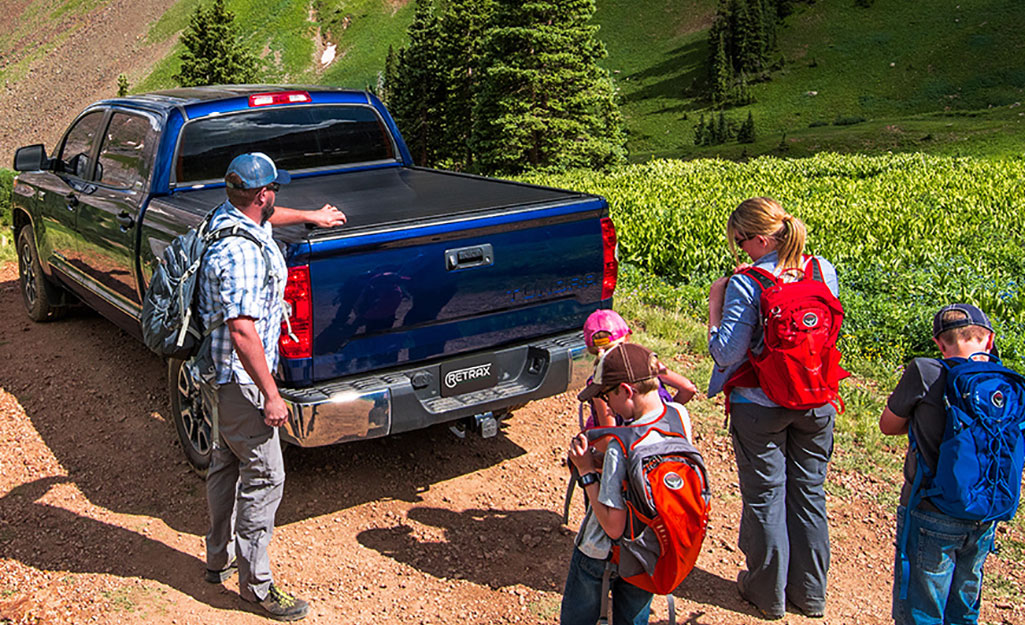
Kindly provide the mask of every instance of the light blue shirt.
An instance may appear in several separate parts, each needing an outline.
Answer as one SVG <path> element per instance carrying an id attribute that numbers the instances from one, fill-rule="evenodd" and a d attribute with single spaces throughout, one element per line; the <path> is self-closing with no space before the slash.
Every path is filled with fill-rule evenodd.
<path id="1" fill-rule="evenodd" d="M 241 317 L 253 318 L 266 355 L 268 368 L 274 373 L 278 362 L 278 343 L 284 311 L 283 298 L 288 269 L 283 256 L 272 236 L 272 226 L 268 223 L 260 225 L 251 220 L 230 203 L 226 202 L 216 209 L 209 226 L 211 231 L 237 224 L 264 244 L 262 249 L 249 239 L 237 236 L 228 236 L 212 244 L 205 255 L 200 276 L 198 309 L 206 328 L 217 326 L 211 335 L 211 356 L 215 369 L 217 384 L 235 381 L 241 384 L 254 384 L 234 350 L 226 322 Z"/>
<path id="2" fill-rule="evenodd" d="M 725 291 L 722 319 L 718 327 L 712 327 L 708 345 L 709 351 L 716 364 L 711 375 L 707 395 L 711 397 L 721 392 L 725 383 L 747 358 L 748 349 L 759 355 L 764 346 L 759 305 L 761 286 L 753 277 L 739 274 L 731 277 Z M 779 407 L 765 395 L 761 388 L 737 388 L 732 391 L 730 401 L 734 403 L 749 402 L 768 407 Z M 817 257 L 820 263 L 825 283 L 834 295 L 838 295 L 838 280 L 834 266 L 823 258 Z M 778 253 L 771 251 L 752 264 L 777 274 Z"/>

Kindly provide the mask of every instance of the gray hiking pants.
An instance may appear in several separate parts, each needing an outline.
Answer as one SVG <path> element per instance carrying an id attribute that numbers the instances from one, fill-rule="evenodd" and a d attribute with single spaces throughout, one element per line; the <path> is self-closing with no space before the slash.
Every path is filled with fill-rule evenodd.
<path id="1" fill-rule="evenodd" d="M 824 485 L 827 467 L 832 454 L 835 411 L 830 405 L 810 411 L 767 408 L 751 403 L 732 403 L 730 425 L 737 465 L 743 508 L 738 544 L 746 557 L 747 572 L 742 573 L 747 598 L 767 613 L 783 614 L 786 598 L 805 613 L 824 610 L 830 551 Z"/>
<path id="2" fill-rule="evenodd" d="M 282 497 L 285 475 L 278 429 L 265 425 L 262 409 L 262 395 L 256 386 L 227 383 L 216 390 L 219 435 L 214 442 L 206 482 L 211 527 L 206 537 L 207 569 L 223 570 L 235 556 L 238 564 L 240 596 L 249 601 L 259 601 L 266 597 L 272 578 L 267 550 L 273 531 L 275 514 Z"/>

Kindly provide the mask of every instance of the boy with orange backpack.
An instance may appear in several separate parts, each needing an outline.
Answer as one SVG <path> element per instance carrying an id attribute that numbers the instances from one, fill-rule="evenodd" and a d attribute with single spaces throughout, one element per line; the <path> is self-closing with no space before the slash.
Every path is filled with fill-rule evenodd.
<path id="1" fill-rule="evenodd" d="M 635 344 L 621 342 L 600 354 L 593 378 L 578 397 L 582 402 L 599 397 L 616 413 L 627 418 L 625 426 L 590 429 L 571 440 L 569 458 L 579 474 L 578 483 L 587 493 L 589 504 L 575 546 L 566 581 L 560 617 L 561 625 L 594 625 L 602 616 L 616 625 L 642 625 L 648 623 L 653 592 L 670 593 L 694 566 L 707 524 L 709 494 L 703 461 L 690 442 L 691 425 L 686 411 L 664 403 L 658 394 L 658 359 L 648 348 Z M 609 441 L 600 467 L 592 444 L 602 437 Z"/>

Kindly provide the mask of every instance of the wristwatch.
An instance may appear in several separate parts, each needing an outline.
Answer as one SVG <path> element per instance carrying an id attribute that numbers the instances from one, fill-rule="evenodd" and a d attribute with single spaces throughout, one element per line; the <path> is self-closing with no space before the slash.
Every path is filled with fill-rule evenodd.
<path id="1" fill-rule="evenodd" d="M 595 472 L 590 472 L 585 474 L 578 477 L 578 483 L 581 488 L 584 488 L 589 485 L 595 483 L 599 482 L 599 475 Z"/>

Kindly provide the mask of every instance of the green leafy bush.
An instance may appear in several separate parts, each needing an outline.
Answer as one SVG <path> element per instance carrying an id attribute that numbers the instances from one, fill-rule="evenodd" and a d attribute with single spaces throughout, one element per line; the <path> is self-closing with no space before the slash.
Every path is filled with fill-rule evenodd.
<path id="1" fill-rule="evenodd" d="M 870 157 L 851 155 L 821 154 L 807 159 L 758 158 L 746 164 L 719 160 L 683 161 L 661 160 L 617 169 L 611 174 L 579 171 L 561 175 L 536 175 L 526 178 L 532 182 L 596 193 L 607 197 L 619 237 L 619 259 L 652 274 L 671 289 L 676 308 L 703 317 L 708 284 L 733 268 L 724 231 L 728 215 L 741 200 L 758 195 L 773 196 L 809 226 L 808 251 L 828 258 L 838 269 L 846 315 L 842 345 L 846 357 L 892 368 L 917 355 L 934 354 L 929 327 L 933 313 L 944 303 L 962 301 L 979 305 L 993 317 L 1002 354 L 1012 365 L 1025 366 L 1025 205 L 1021 180 L 1025 179 L 1025 159 L 986 160 L 905 154 Z M 662 286 L 652 291 L 667 295 Z"/>
<path id="2" fill-rule="evenodd" d="M 0 227 L 6 229 L 12 225 L 11 198 L 13 180 L 15 172 L 6 169 L 0 168 Z"/>

